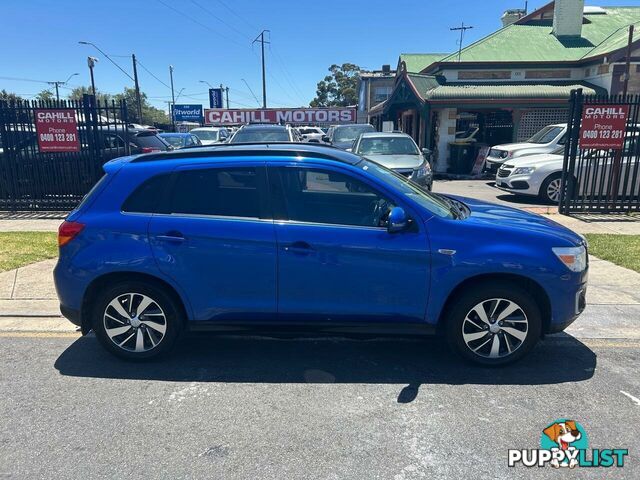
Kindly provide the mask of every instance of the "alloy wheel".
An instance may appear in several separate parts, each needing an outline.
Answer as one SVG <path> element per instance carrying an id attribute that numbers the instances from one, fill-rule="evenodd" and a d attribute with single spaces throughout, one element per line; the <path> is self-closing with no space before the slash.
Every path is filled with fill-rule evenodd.
<path id="1" fill-rule="evenodd" d="M 124 350 L 137 353 L 146 352 L 155 348 L 161 343 L 165 335 L 167 327 L 167 321 L 165 313 L 156 301 L 147 295 L 136 293 L 126 293 L 117 296 L 108 303 L 103 316 L 103 323 L 106 334 L 115 345 Z"/>
<path id="2" fill-rule="evenodd" d="M 554 203 L 558 203 L 559 201 L 561 185 L 561 180 L 562 179 L 558 178 L 551 181 L 548 185 L 546 191 L 547 198 Z"/>
<path id="3" fill-rule="evenodd" d="M 486 358 L 501 358 L 511 355 L 523 344 L 527 337 L 529 328 L 528 319 L 522 308 L 513 301 L 502 298 L 494 298 L 482 301 L 473 307 L 467 314 L 462 324 L 462 336 L 466 345 L 474 354 Z"/>

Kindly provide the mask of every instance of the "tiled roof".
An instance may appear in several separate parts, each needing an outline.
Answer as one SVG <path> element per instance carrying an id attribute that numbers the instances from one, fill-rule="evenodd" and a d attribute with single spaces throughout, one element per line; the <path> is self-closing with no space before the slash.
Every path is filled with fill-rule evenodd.
<path id="1" fill-rule="evenodd" d="M 407 72 L 414 73 L 418 73 L 435 62 L 449 55 L 446 53 L 434 53 L 420 54 L 404 53 L 400 55 L 400 62 L 405 61 Z"/>

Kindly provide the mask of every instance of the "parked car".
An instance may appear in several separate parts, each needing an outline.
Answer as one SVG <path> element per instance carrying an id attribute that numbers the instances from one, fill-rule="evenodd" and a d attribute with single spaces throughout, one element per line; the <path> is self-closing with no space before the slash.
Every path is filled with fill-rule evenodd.
<path id="1" fill-rule="evenodd" d="M 190 147 L 201 146 L 203 145 L 199 138 L 195 135 L 190 133 L 162 133 L 158 136 L 171 145 L 175 149 Z"/>
<path id="2" fill-rule="evenodd" d="M 322 137 L 326 134 L 320 127 L 308 126 L 304 126 L 302 127 L 297 127 L 296 130 L 300 135 L 303 141 L 311 143 L 323 143 Z"/>
<path id="3" fill-rule="evenodd" d="M 538 196 L 541 200 L 551 203 L 558 203 L 560 198 L 564 153 L 564 147 L 559 147 L 554 151 L 547 154 L 532 155 L 514 159 L 504 163 L 497 172 L 496 179 L 496 187 L 517 195 L 530 196 Z M 584 153 L 586 160 L 584 164 L 577 164 L 576 170 L 573 174 L 577 180 L 580 189 L 579 194 L 595 194 L 598 189 L 608 192 L 608 187 L 604 185 L 604 180 L 609 178 L 615 155 L 615 151 L 599 151 L 595 150 Z M 639 159 L 638 134 L 627 136 L 623 149 L 624 154 L 621 159 L 621 172 L 633 172 Z M 618 184 L 618 194 L 624 194 L 626 188 L 636 188 L 632 193 L 637 196 L 640 189 L 640 180 L 633 185 L 626 185 L 623 181 Z M 595 161 L 588 161 L 591 157 Z"/>
<path id="4" fill-rule="evenodd" d="M 259 124 L 249 124 L 243 126 L 233 134 L 228 143 L 232 144 L 245 143 L 300 142 L 301 138 L 295 129 L 287 125 Z"/>
<path id="5" fill-rule="evenodd" d="M 546 126 L 535 134 L 525 142 L 498 145 L 491 147 L 487 156 L 485 169 L 492 173 L 496 173 L 500 166 L 507 160 L 524 156 L 546 153 L 551 153 L 559 147 L 564 145 L 566 140 L 567 123 Z"/>
<path id="6" fill-rule="evenodd" d="M 225 142 L 230 135 L 228 129 L 221 127 L 199 127 L 193 129 L 189 132 L 197 137 L 201 141 L 202 145 L 211 145 Z"/>
<path id="7" fill-rule="evenodd" d="M 467 198 L 431 194 L 379 164 L 347 152 L 309 144 L 225 145 L 212 150 L 201 149 L 119 158 L 104 165 L 105 175 L 58 229 L 59 258 L 53 275 L 63 314 L 86 333 L 92 329 L 104 347 L 115 355 L 132 360 L 151 358 L 169 351 L 181 331 L 270 332 L 291 329 L 299 331 L 420 334 L 442 333 L 456 352 L 480 364 L 501 365 L 515 361 L 529 352 L 543 334 L 564 330 L 584 310 L 588 262 L 586 242 L 577 234 L 539 215 Z"/>
<path id="8" fill-rule="evenodd" d="M 428 161 L 410 136 L 403 133 L 364 133 L 359 136 L 353 148 L 353 152 L 388 168 L 406 177 L 427 190 L 432 190 L 433 175 Z"/>
<path id="9" fill-rule="evenodd" d="M 339 148 L 346 150 L 352 148 L 355 141 L 360 134 L 371 132 L 375 132 L 375 128 L 369 124 L 354 124 L 350 125 L 337 125 L 330 127 L 330 128 L 326 136 L 322 138 L 323 141 Z"/>
<path id="10" fill-rule="evenodd" d="M 155 130 L 145 129 L 128 129 L 128 137 L 131 154 L 149 153 L 166 151 L 174 149 L 171 145 L 159 136 Z M 105 148 L 110 149 L 122 149 L 124 155 L 125 136 L 121 129 L 104 128 L 101 133 L 101 137 Z"/>

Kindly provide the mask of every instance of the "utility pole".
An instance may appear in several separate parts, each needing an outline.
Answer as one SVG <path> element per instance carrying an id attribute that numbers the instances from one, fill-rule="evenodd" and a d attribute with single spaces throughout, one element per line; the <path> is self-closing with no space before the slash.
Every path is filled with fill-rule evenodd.
<path id="1" fill-rule="evenodd" d="M 450 31 L 460 31 L 459 47 L 458 52 L 458 62 L 460 62 L 461 57 L 461 53 L 464 33 L 468 30 L 473 28 L 473 26 L 465 26 L 465 25 L 463 21 L 460 27 L 454 27 L 450 28 Z"/>
<path id="2" fill-rule="evenodd" d="M 97 57 L 88 56 L 87 59 L 88 66 L 90 71 L 90 76 L 92 92 L 92 93 L 95 98 L 96 92 L 94 77 L 94 73 L 93 70 L 95 65 L 98 61 Z"/>
<path id="3" fill-rule="evenodd" d="M 226 87 L 222 84 L 220 84 L 221 93 L 225 93 L 226 95 L 226 109 L 229 109 L 229 87 Z"/>
<path id="4" fill-rule="evenodd" d="M 632 47 L 634 31 L 634 26 L 632 23 L 629 27 L 629 31 L 628 42 L 626 52 L 626 60 L 624 77 L 623 86 L 623 97 L 627 95 L 628 91 L 628 86 L 630 75 L 630 64 L 632 51 Z"/>
<path id="5" fill-rule="evenodd" d="M 55 86 L 56 96 L 56 101 L 59 101 L 59 86 L 62 85 L 66 85 L 71 78 L 80 74 L 74 73 L 68 77 L 66 81 L 60 81 L 46 82 L 50 85 L 54 85 Z"/>
<path id="6" fill-rule="evenodd" d="M 175 131 L 175 121 L 174 117 L 175 101 L 174 84 L 173 79 L 173 66 L 169 65 L 170 80 L 172 99 L 172 106 L 170 110 L 172 123 Z"/>
<path id="7" fill-rule="evenodd" d="M 257 42 L 261 42 L 261 48 L 262 70 L 262 75 L 263 97 L 263 104 L 262 108 L 265 109 L 267 108 L 266 93 L 265 60 L 264 51 L 264 47 L 265 43 L 269 44 L 270 42 L 264 40 L 264 32 L 271 32 L 268 30 L 263 30 L 256 38 L 252 43 L 252 45 Z"/>
<path id="8" fill-rule="evenodd" d="M 136 59 L 135 54 L 132 54 L 134 81 L 135 90 L 137 106 L 139 120 L 138 118 L 139 123 L 143 123 L 142 112 L 142 104 L 137 71 L 137 63 Z"/>

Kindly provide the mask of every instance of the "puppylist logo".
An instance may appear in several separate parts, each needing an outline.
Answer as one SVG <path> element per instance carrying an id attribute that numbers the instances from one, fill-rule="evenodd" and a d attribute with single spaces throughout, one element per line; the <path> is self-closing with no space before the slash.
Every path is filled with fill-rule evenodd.
<path id="1" fill-rule="evenodd" d="M 625 458 L 628 454 L 628 449 L 614 448 L 588 450 L 588 440 L 587 435 L 582 425 L 573 420 L 565 419 L 558 419 L 545 427 L 542 432 L 539 449 L 525 449 L 521 450 L 513 449 L 508 449 L 508 466 L 513 467 L 519 464 L 529 467 L 543 467 L 548 465 L 558 469 L 564 467 L 572 469 L 578 467 L 623 467 Z"/>

